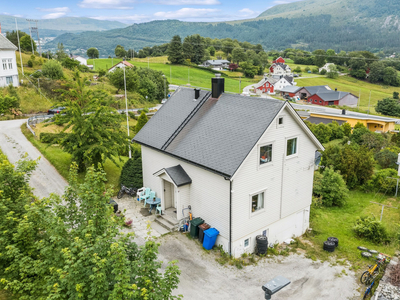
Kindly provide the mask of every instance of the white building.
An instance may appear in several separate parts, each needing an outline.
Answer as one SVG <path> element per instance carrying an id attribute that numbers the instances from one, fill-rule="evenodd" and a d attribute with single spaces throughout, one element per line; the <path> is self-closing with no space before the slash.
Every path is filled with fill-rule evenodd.
<path id="1" fill-rule="evenodd" d="M 309 226 L 309 217 L 312 194 L 315 152 L 324 148 L 288 102 L 277 100 L 228 94 L 224 93 L 224 78 L 213 78 L 212 91 L 197 91 L 187 88 L 179 88 L 173 95 L 148 122 L 132 141 L 140 144 L 142 149 L 143 178 L 144 186 L 152 189 L 161 200 L 162 211 L 179 220 L 186 216 L 189 206 L 194 217 L 200 217 L 220 232 L 216 242 L 237 258 L 244 252 L 254 252 L 257 235 L 266 235 L 271 243 L 281 242 L 294 236 L 301 236 Z"/>
<path id="2" fill-rule="evenodd" d="M 83 57 L 75 55 L 74 55 L 71 57 L 75 60 L 79 61 L 81 65 L 83 65 L 87 66 L 87 59 Z"/>
<path id="3" fill-rule="evenodd" d="M 17 65 L 16 60 L 16 53 L 17 47 L 13 44 L 4 36 L 0 34 L 0 64 L 1 62 L 0 69 L 0 87 L 4 87 L 10 85 L 8 84 L 13 84 L 13 86 L 19 86 L 19 81 Z"/>
<path id="4" fill-rule="evenodd" d="M 328 72 L 330 71 L 330 67 L 332 66 L 336 66 L 335 65 L 334 63 L 326 63 L 323 67 L 319 68 L 319 72 L 321 72 L 323 69 L 327 71 Z"/>
<path id="5" fill-rule="evenodd" d="M 291 68 L 287 65 L 286 64 L 277 62 L 272 64 L 269 70 L 270 70 L 270 75 L 273 76 L 293 76 L 293 74 Z"/>
<path id="6" fill-rule="evenodd" d="M 117 68 L 126 68 L 124 67 L 132 68 L 135 66 L 130 63 L 124 60 L 122 61 L 121 61 L 116 64 L 109 69 L 108 72 L 112 72 Z"/>

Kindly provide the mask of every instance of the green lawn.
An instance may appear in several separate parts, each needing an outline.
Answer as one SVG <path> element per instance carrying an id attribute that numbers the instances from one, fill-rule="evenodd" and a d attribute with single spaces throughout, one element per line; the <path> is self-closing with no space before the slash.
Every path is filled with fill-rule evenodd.
<path id="1" fill-rule="evenodd" d="M 312 78 L 300 79 L 296 79 L 297 85 L 298 86 L 329 85 L 332 89 L 336 88 L 340 91 L 349 92 L 353 94 L 358 97 L 361 91 L 361 100 L 360 109 L 367 110 L 368 106 L 370 92 L 371 90 L 371 95 L 370 108 L 371 112 L 375 112 L 375 106 L 379 100 L 388 97 L 392 97 L 394 91 L 400 91 L 399 87 L 390 87 L 376 84 L 372 84 L 368 82 L 356 79 L 349 76 L 341 76 L 336 79 L 332 79 L 325 77 Z"/>
<path id="2" fill-rule="evenodd" d="M 161 71 L 165 74 L 168 79 L 169 83 L 179 85 L 187 85 L 188 83 L 192 86 L 211 89 L 211 78 L 215 77 L 213 72 L 181 65 L 173 65 L 161 63 L 156 63 L 152 61 L 149 63 L 141 61 L 134 60 L 136 61 L 130 61 L 133 65 L 144 68 L 150 67 L 150 68 Z M 229 73 L 231 72 L 223 72 L 231 78 L 225 78 L 225 91 L 237 93 L 241 93 L 244 87 L 258 82 L 263 76 L 257 76 L 256 78 L 252 79 L 241 77 L 240 90 L 239 89 L 239 76 L 237 72 Z M 112 61 L 115 65 L 117 63 L 117 59 L 95 59 L 96 70 L 111 68 Z M 92 60 L 88 60 L 88 64 L 92 64 Z"/>
<path id="3" fill-rule="evenodd" d="M 400 202 L 391 195 L 386 195 L 371 193 L 364 193 L 360 191 L 350 191 L 350 196 L 346 205 L 341 208 L 337 207 L 329 208 L 315 208 L 311 209 L 310 227 L 313 229 L 310 238 L 314 243 L 313 247 L 308 246 L 307 254 L 310 258 L 326 260 L 331 256 L 335 255 L 339 258 L 348 260 L 353 266 L 355 270 L 359 269 L 364 270 L 366 265 L 372 261 L 361 257 L 360 252 L 357 247 L 362 246 L 379 251 L 386 254 L 393 255 L 398 245 L 396 238 L 399 228 L 398 224 L 400 217 L 400 210 L 396 209 L 385 208 L 382 221 L 392 238 L 391 244 L 387 245 L 377 245 L 362 239 L 356 238 L 352 230 L 352 227 L 358 216 L 369 216 L 374 215 L 379 220 L 382 206 L 370 203 L 370 201 L 387 204 L 398 207 Z M 330 236 L 339 238 L 339 246 L 333 254 L 331 254 L 322 250 L 323 242 Z"/>
<path id="4" fill-rule="evenodd" d="M 42 143 L 36 138 L 32 135 L 30 131 L 26 128 L 26 124 L 23 124 L 21 128 L 22 132 L 28 139 L 57 170 L 68 182 L 70 164 L 71 166 L 71 155 L 65 152 L 56 145 L 48 147 L 48 144 Z M 106 173 L 107 182 L 106 185 L 107 188 L 114 188 L 114 194 L 116 195 L 119 189 L 119 179 L 122 167 L 125 162 L 128 158 L 123 156 L 120 162 L 117 158 L 116 160 L 119 166 L 115 165 L 112 161 L 108 160 L 107 159 L 104 165 L 104 170 Z M 82 173 L 78 175 L 79 180 L 83 180 L 85 175 L 86 174 Z M 135 143 L 132 147 L 138 147 Z M 130 124 L 134 125 L 135 121 Z"/>

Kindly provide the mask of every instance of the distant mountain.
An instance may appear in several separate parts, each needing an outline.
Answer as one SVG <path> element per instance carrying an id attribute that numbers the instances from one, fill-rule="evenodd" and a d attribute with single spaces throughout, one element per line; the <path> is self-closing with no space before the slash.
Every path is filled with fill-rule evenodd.
<path id="1" fill-rule="evenodd" d="M 127 48 L 141 49 L 141 48 L 169 42 L 173 35 L 177 34 L 183 37 L 197 33 L 205 37 L 218 38 L 230 38 L 255 44 L 260 43 L 268 50 L 273 49 L 281 50 L 290 47 L 295 47 L 310 50 L 331 48 L 337 50 L 368 50 L 372 51 L 383 50 L 390 50 L 397 51 L 400 46 L 400 0 L 307 0 L 272 7 L 255 19 L 215 23 L 183 22 L 175 20 L 157 21 L 132 25 L 121 29 L 115 29 L 102 32 L 85 32 L 78 34 L 63 34 L 45 46 L 55 48 L 58 42 L 64 43 L 65 47 L 71 49 L 86 49 L 90 47 L 97 47 L 102 55 L 113 54 L 115 46 L 119 44 Z"/>
<path id="2" fill-rule="evenodd" d="M 54 37 L 66 33 L 77 33 L 90 30 L 97 31 L 101 31 L 126 27 L 129 25 L 115 21 L 105 21 L 88 18 L 74 17 L 62 17 L 64 18 L 48 19 L 39 20 L 38 24 L 40 37 Z M 15 16 L 0 14 L 0 20 L 2 32 L 15 30 Z M 29 31 L 29 22 L 24 18 L 16 18 L 18 23 L 18 29 L 28 33 Z M 31 22 L 31 26 L 35 26 L 34 23 Z"/>

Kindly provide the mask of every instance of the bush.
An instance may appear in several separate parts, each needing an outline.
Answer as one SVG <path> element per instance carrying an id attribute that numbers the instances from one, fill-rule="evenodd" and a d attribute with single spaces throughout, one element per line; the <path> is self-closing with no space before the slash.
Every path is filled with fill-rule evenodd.
<path id="1" fill-rule="evenodd" d="M 375 219 L 375 217 L 365 216 L 361 216 L 363 217 L 358 217 L 353 229 L 357 237 L 363 238 L 377 244 L 384 243 L 388 243 L 389 241 L 388 235 L 386 229 L 381 222 Z"/>
<path id="2" fill-rule="evenodd" d="M 320 72 L 320 75 L 326 75 L 327 71 L 326 69 L 322 69 Z"/>
<path id="3" fill-rule="evenodd" d="M 398 154 L 390 149 L 388 148 L 384 148 L 386 149 L 382 149 L 379 153 L 376 154 L 375 158 L 378 163 L 383 169 L 390 168 L 397 170 L 397 166 L 396 163 L 398 158 Z"/>
<path id="4" fill-rule="evenodd" d="M 317 68 L 313 68 L 312 71 L 312 73 L 317 74 L 319 73 L 319 69 Z"/>
<path id="5" fill-rule="evenodd" d="M 380 170 L 373 174 L 372 178 L 369 180 L 364 184 L 363 189 L 366 192 L 382 192 L 386 194 L 394 193 L 396 189 L 396 180 L 388 178 L 388 177 L 392 177 L 397 178 L 397 171 L 393 169 L 382 169 L 384 170 Z"/>
<path id="6" fill-rule="evenodd" d="M 136 150 L 134 150 L 132 154 L 132 158 L 127 160 L 125 164 L 122 169 L 120 179 L 119 181 L 121 185 L 124 185 L 129 187 L 133 187 L 140 188 L 143 186 L 142 163 L 141 155 L 140 151 Z"/>
<path id="7" fill-rule="evenodd" d="M 6 114 L 10 113 L 11 115 L 13 108 L 14 110 L 19 108 L 19 103 L 18 98 L 7 95 L 2 97 L 0 93 L 0 114 Z"/>
<path id="8" fill-rule="evenodd" d="M 141 111 L 141 113 L 139 117 L 138 116 L 138 121 L 135 127 L 135 132 L 138 133 L 147 122 L 148 120 L 146 113 L 143 111 Z"/>
<path id="9" fill-rule="evenodd" d="M 345 182 L 339 172 L 335 172 L 332 168 L 325 168 L 322 174 L 316 172 L 314 176 L 314 183 L 313 192 L 314 196 L 318 197 L 322 197 L 322 204 L 327 207 L 336 206 L 343 206 L 346 202 L 348 195 L 348 190 Z"/>
<path id="10" fill-rule="evenodd" d="M 98 76 L 100 77 L 105 76 L 107 72 L 106 71 L 105 69 L 100 69 L 99 72 Z"/>
<path id="11" fill-rule="evenodd" d="M 58 62 L 54 60 L 48 60 L 43 66 L 42 70 L 42 74 L 46 77 L 53 79 L 59 79 L 63 78 L 64 74 L 63 73 L 63 69 L 59 62 Z"/>
<path id="12" fill-rule="evenodd" d="M 40 133 L 40 141 L 43 143 L 57 144 L 63 139 L 67 136 L 67 133 Z"/>
<path id="13" fill-rule="evenodd" d="M 33 61 L 30 59 L 29 59 L 27 63 L 29 68 L 30 66 L 32 68 L 34 65 Z"/>

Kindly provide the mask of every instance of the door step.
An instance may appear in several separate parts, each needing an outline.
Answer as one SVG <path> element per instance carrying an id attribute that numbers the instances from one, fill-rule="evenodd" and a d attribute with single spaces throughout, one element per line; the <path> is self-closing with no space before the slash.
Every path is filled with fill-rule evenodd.
<path id="1" fill-rule="evenodd" d="M 171 232 L 176 231 L 178 224 L 175 225 L 170 222 L 162 217 L 160 215 L 159 217 L 155 217 L 157 218 L 153 221 L 155 222 Z"/>

